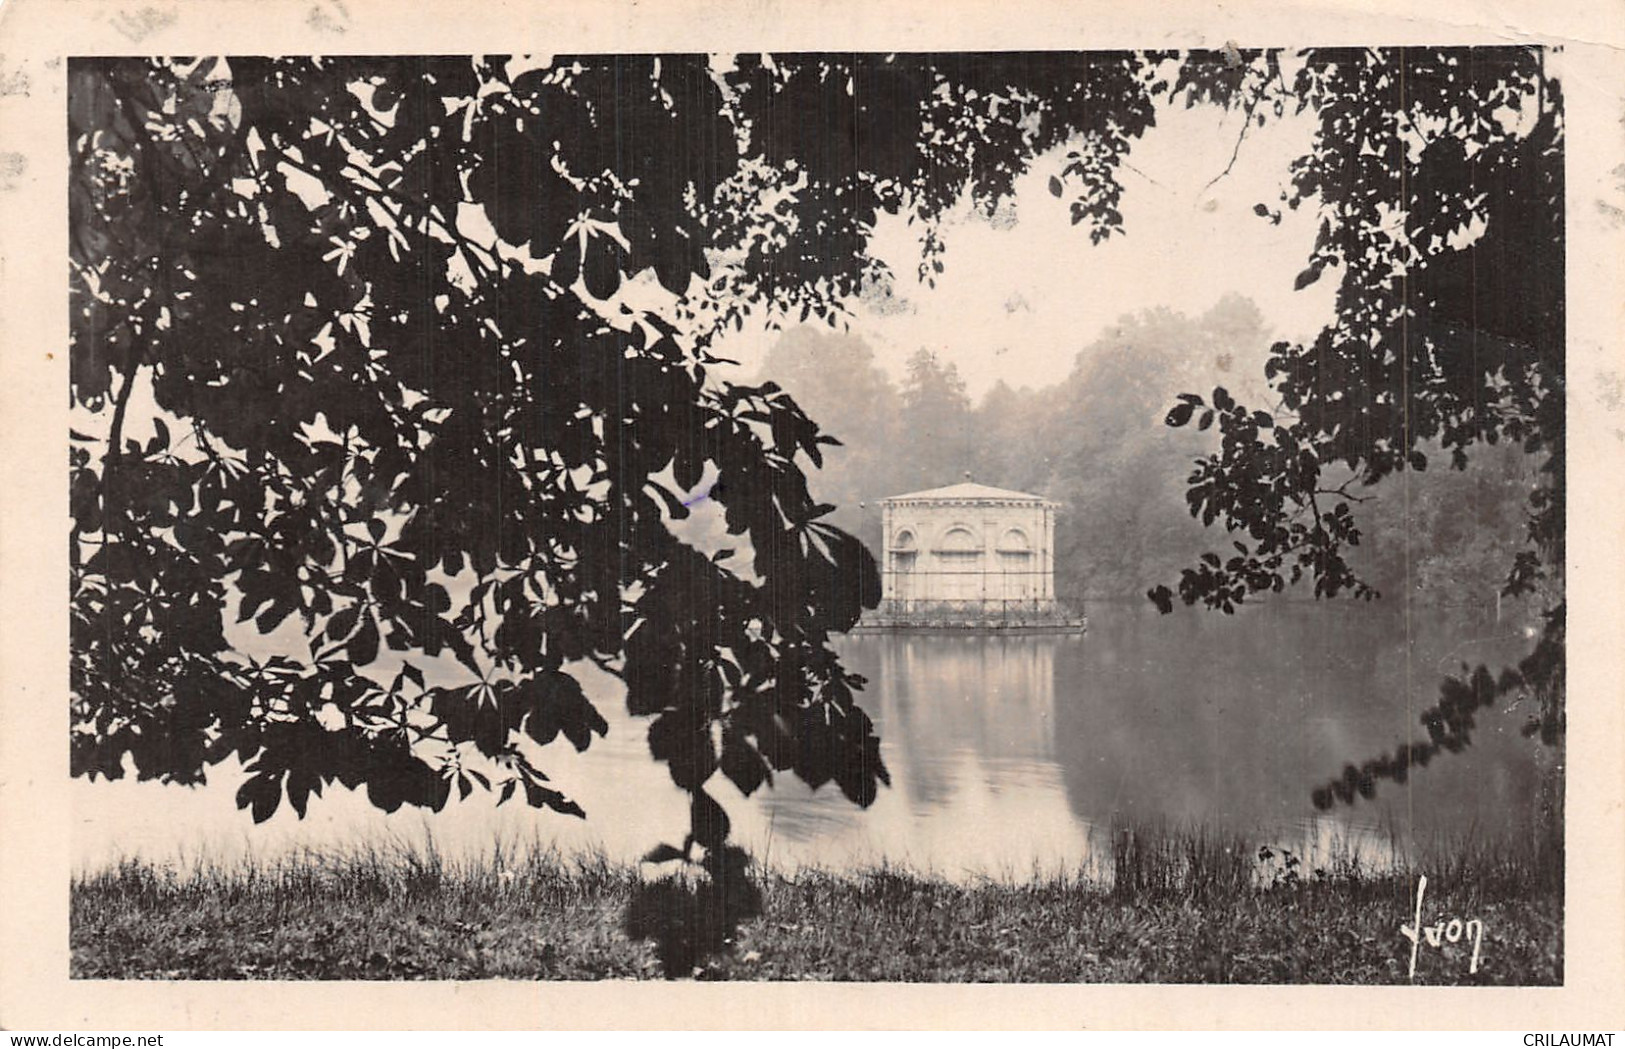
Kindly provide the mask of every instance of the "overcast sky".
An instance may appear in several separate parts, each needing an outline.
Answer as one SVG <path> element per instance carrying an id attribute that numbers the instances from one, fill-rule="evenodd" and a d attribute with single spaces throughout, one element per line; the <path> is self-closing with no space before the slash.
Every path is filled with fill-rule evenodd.
<path id="1" fill-rule="evenodd" d="M 1065 147 L 1037 161 L 1017 186 L 1013 220 L 991 222 L 962 210 L 945 225 L 946 269 L 933 290 L 916 281 L 919 228 L 883 215 L 873 249 L 897 274 L 895 293 L 907 309 L 879 312 L 861 305 L 851 331 L 868 342 L 885 368 L 900 379 L 906 359 L 923 346 L 956 365 L 976 398 L 1002 377 L 1013 386 L 1045 386 L 1066 376 L 1076 354 L 1123 314 L 1163 305 L 1191 315 L 1203 313 L 1229 292 L 1240 293 L 1256 302 L 1276 338 L 1311 337 L 1332 315 L 1336 280 L 1328 279 L 1294 293 L 1293 280 L 1304 267 L 1319 221 L 1311 206 L 1287 212 L 1278 226 L 1253 213 L 1255 203 L 1278 205 L 1290 161 L 1307 150 L 1314 127 L 1310 119 L 1289 118 L 1249 129 L 1229 174 L 1219 179 L 1235 150 L 1242 116 L 1203 106 L 1192 110 L 1162 106 L 1155 127 L 1133 146 L 1122 174 L 1125 233 L 1093 246 L 1085 228 L 1070 225 L 1067 199 L 1056 199 L 1047 189 L 1048 177 L 1061 169 Z M 718 351 L 753 368 L 777 335 L 749 329 L 719 344 Z"/>

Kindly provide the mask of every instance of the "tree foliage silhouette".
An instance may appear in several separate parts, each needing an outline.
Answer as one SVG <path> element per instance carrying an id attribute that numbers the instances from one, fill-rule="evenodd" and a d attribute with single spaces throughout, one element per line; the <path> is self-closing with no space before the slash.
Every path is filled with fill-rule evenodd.
<path id="1" fill-rule="evenodd" d="M 1544 626 L 1533 652 L 1498 676 L 1482 665 L 1443 682 L 1439 701 L 1420 716 L 1428 736 L 1355 766 L 1313 794 L 1317 806 L 1371 796 L 1379 779 L 1406 780 L 1409 769 L 1469 745 L 1477 711 L 1512 693 L 1532 701 L 1525 732 L 1556 744 L 1564 728 L 1564 210 L 1562 93 L 1539 48 L 1310 52 L 1289 84 L 1273 54 L 1236 57 L 1243 76 L 1221 77 L 1206 87 L 1211 97 L 1260 123 L 1293 107 L 1314 112 L 1318 125 L 1312 148 L 1292 164 L 1291 183 L 1278 202 L 1259 202 L 1255 211 L 1273 221 L 1281 208 L 1315 207 L 1322 224 L 1298 287 L 1338 274 L 1337 317 L 1310 345 L 1276 344 L 1264 368 L 1280 400 L 1266 411 L 1238 403 L 1225 388 L 1183 395 L 1165 421 L 1218 428 L 1220 450 L 1199 460 L 1186 493 L 1192 515 L 1246 537 L 1223 555 L 1209 551 L 1178 580 L 1179 598 L 1230 611 L 1247 597 L 1311 579 L 1316 596 L 1377 596 L 1345 561 L 1345 550 L 1359 542 L 1356 490 L 1430 465 L 1422 445 L 1436 441 L 1460 470 L 1474 447 L 1510 442 L 1540 461 L 1539 479 L 1529 494 L 1528 545 L 1507 568 L 1504 595 L 1544 594 Z M 1161 585 L 1148 594 L 1166 612 L 1174 592 Z"/>
<path id="2" fill-rule="evenodd" d="M 1303 282 L 1340 271 L 1339 320 L 1312 345 L 1276 347 L 1277 414 L 1190 395 L 1168 419 L 1216 424 L 1223 446 L 1192 477 L 1192 511 L 1251 536 L 1236 558 L 1187 571 L 1179 596 L 1223 607 L 1307 574 L 1319 595 L 1361 590 L 1338 553 L 1359 538 L 1334 466 L 1367 483 L 1422 466 L 1415 442 L 1437 434 L 1458 459 L 1477 441 L 1516 440 L 1549 463 L 1513 588 L 1560 572 L 1562 531 L 1561 252 L 1560 98 L 1534 50 L 1309 53 L 1289 85 L 1276 52 L 829 56 L 560 56 L 535 68 L 503 58 L 79 59 L 69 66 L 71 398 L 85 430 L 71 435 L 73 773 L 201 783 L 207 767 L 235 754 L 251 773 L 237 798 L 260 821 L 338 781 L 383 808 L 440 807 L 480 786 L 570 815 L 582 810 L 544 771 L 540 748 L 560 737 L 583 750 L 607 725 L 568 668 L 587 659 L 624 680 L 628 711 L 647 718 L 650 751 L 694 803 L 685 857 L 697 846 L 733 871 L 726 817 L 707 791 L 718 772 L 748 795 L 784 771 L 867 806 L 887 779 L 874 731 L 830 642 L 879 596 L 874 559 L 809 496 L 806 475 L 832 440 L 775 384 L 735 385 L 715 376 L 714 340 L 752 315 L 837 322 L 862 289 L 891 279 L 865 249 L 878 214 L 905 212 L 925 230 L 919 276 L 929 283 L 945 264 L 938 218 L 965 194 L 990 215 L 1036 159 L 1066 148 L 1048 184 L 1095 241 L 1120 231 L 1118 164 L 1154 118 L 1158 95 L 1243 110 L 1250 122 L 1310 107 L 1322 127 L 1283 204 L 1318 206 L 1325 222 Z M 709 555 L 677 539 L 668 526 L 708 473 L 740 552 Z M 293 642 L 268 659 L 249 658 L 227 635 L 248 625 Z M 1561 604 L 1545 639 L 1558 654 L 1523 680 L 1561 693 Z M 467 670 L 460 684 L 427 669 L 445 655 Z M 673 308 L 643 306 L 658 287 Z"/>
<path id="3" fill-rule="evenodd" d="M 992 208 L 1030 158 L 1081 132 L 1100 141 L 1097 160 L 1120 155 L 1150 114 L 1135 56 L 1011 56 L 984 63 L 926 56 L 850 59 L 669 56 L 566 57 L 530 70 L 504 59 L 78 60 L 70 66 L 71 396 L 87 425 L 71 452 L 73 773 L 200 783 L 208 766 L 234 754 L 251 774 L 237 796 L 257 821 L 338 781 L 390 812 L 405 804 L 437 809 L 478 785 L 566 814 L 583 812 L 540 768 L 538 749 L 561 736 L 583 750 L 607 725 L 567 667 L 588 659 L 623 679 L 629 712 L 649 718 L 649 749 L 694 801 L 685 854 L 731 869 L 726 817 L 706 789 L 718 771 L 748 795 L 782 771 L 868 806 L 888 777 L 871 724 L 829 641 L 879 597 L 873 557 L 808 496 L 805 471 L 830 441 L 781 389 L 712 380 L 712 340 L 751 311 L 835 317 L 865 277 L 864 238 L 881 208 L 935 217 L 968 185 Z M 711 467 L 713 496 L 746 553 L 709 556 L 675 539 L 667 525 Z M 288 651 L 260 661 L 228 640 L 227 619 L 298 636 Z M 627 282 L 649 273 L 678 303 L 675 320 L 627 304 Z M 444 654 L 466 667 L 467 682 L 449 685 L 423 671 Z M 151 440 L 129 439 L 131 405 L 154 404 Z M 1079 216 L 1103 236 L 1115 219 L 1086 198 Z"/>

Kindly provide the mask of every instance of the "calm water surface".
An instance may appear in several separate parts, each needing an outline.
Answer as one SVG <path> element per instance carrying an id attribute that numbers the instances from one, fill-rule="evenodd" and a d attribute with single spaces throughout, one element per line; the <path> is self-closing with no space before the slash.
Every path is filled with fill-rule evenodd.
<path id="1" fill-rule="evenodd" d="M 893 784 L 867 812 L 852 807 L 830 786 L 814 793 L 790 778 L 746 801 L 717 779 L 716 793 L 733 814 L 736 836 L 772 864 L 856 867 L 888 862 L 951 876 L 1013 875 L 1098 864 L 1114 820 L 1129 819 L 1232 831 L 1314 855 L 1337 843 L 1380 863 L 1394 847 L 1462 836 L 1528 832 L 1545 754 L 1518 734 L 1523 712 L 1485 711 L 1472 749 L 1438 759 L 1403 786 L 1382 784 L 1376 801 L 1317 815 L 1308 801 L 1311 787 L 1421 732 L 1416 712 L 1434 700 L 1439 678 L 1465 661 L 1500 667 L 1529 646 L 1520 626 L 1460 612 L 1416 610 L 1409 624 L 1399 606 L 1286 603 L 1243 610 L 1232 617 L 1186 609 L 1161 617 L 1141 603 L 1093 605 L 1084 637 L 866 636 L 841 642 L 849 666 L 870 679 L 865 704 L 878 725 Z M 130 855 L 165 861 L 399 842 L 418 845 L 430 836 L 446 853 L 487 851 L 496 840 L 550 839 L 567 848 L 592 847 L 632 860 L 660 840 L 680 841 L 687 823 L 684 797 L 647 756 L 643 724 L 625 715 L 615 681 L 585 670 L 582 678 L 612 727 L 585 755 L 549 749 L 544 769 L 588 810 L 586 822 L 532 811 L 479 794 L 438 814 L 378 814 L 359 797 L 336 787 L 300 822 L 287 807 L 259 828 L 232 805 L 241 773 L 223 767 L 203 789 L 74 781 L 75 861 L 86 868 Z"/>

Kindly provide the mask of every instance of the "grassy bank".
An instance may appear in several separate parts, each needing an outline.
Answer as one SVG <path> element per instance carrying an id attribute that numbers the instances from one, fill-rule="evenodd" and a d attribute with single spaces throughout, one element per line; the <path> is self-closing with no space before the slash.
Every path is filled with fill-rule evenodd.
<path id="1" fill-rule="evenodd" d="M 1415 875 L 1367 872 L 1350 859 L 1311 872 L 1291 856 L 1202 833 L 1118 832 L 1109 878 L 1056 877 L 963 884 L 884 868 L 855 875 L 810 871 L 759 873 L 763 915 L 740 926 L 729 954 L 713 959 L 698 975 L 710 979 L 917 981 L 1407 983 L 1411 946 L 1399 930 L 1415 916 Z M 642 880 L 637 868 L 530 848 L 463 863 L 425 852 L 374 850 L 344 856 L 195 867 L 182 873 L 132 862 L 74 879 L 71 898 L 72 975 L 77 978 L 262 979 L 593 979 L 661 976 L 652 946 L 622 933 L 622 915 Z M 1470 974 L 1470 938 L 1418 946 L 1415 980 L 1420 983 L 1554 984 L 1562 981 L 1561 862 L 1508 849 L 1464 846 L 1429 859 L 1422 923 L 1477 918 L 1484 924 L 1478 971 Z"/>

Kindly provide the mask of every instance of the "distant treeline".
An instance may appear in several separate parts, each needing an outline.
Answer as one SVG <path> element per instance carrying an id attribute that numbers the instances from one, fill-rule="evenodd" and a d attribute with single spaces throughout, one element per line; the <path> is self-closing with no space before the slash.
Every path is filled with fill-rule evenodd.
<path id="1" fill-rule="evenodd" d="M 1122 318 L 1077 353 L 1070 373 L 1060 383 L 1036 389 L 1001 381 L 974 404 L 955 366 L 922 349 L 911 358 L 900 385 L 876 364 L 872 349 L 858 337 L 805 326 L 787 331 L 764 360 L 760 376 L 783 385 L 823 428 L 842 441 L 811 479 L 815 497 L 839 507 L 831 518 L 878 551 L 881 541 L 880 498 L 966 480 L 1041 494 L 1064 505 L 1057 526 L 1057 589 L 1072 600 L 1139 596 L 1156 583 L 1171 583 L 1204 551 L 1229 552 L 1227 535 L 1191 519 L 1184 484 L 1194 461 L 1217 441 L 1215 432 L 1170 428 L 1162 421 L 1179 394 L 1224 387 L 1245 402 L 1271 408 L 1275 400 L 1263 383 L 1261 364 L 1272 338 L 1252 301 L 1231 295 L 1196 319 L 1163 308 Z M 1445 454 L 1430 454 L 1430 468 L 1378 488 L 1349 487 L 1362 501 L 1352 507 L 1364 533 L 1354 563 L 1385 596 L 1397 597 L 1408 585 L 1420 600 L 1435 603 L 1491 603 L 1524 535 L 1525 502 L 1532 480 L 1529 457 L 1507 447 L 1479 449 L 1465 470 L 1453 470 Z"/>

